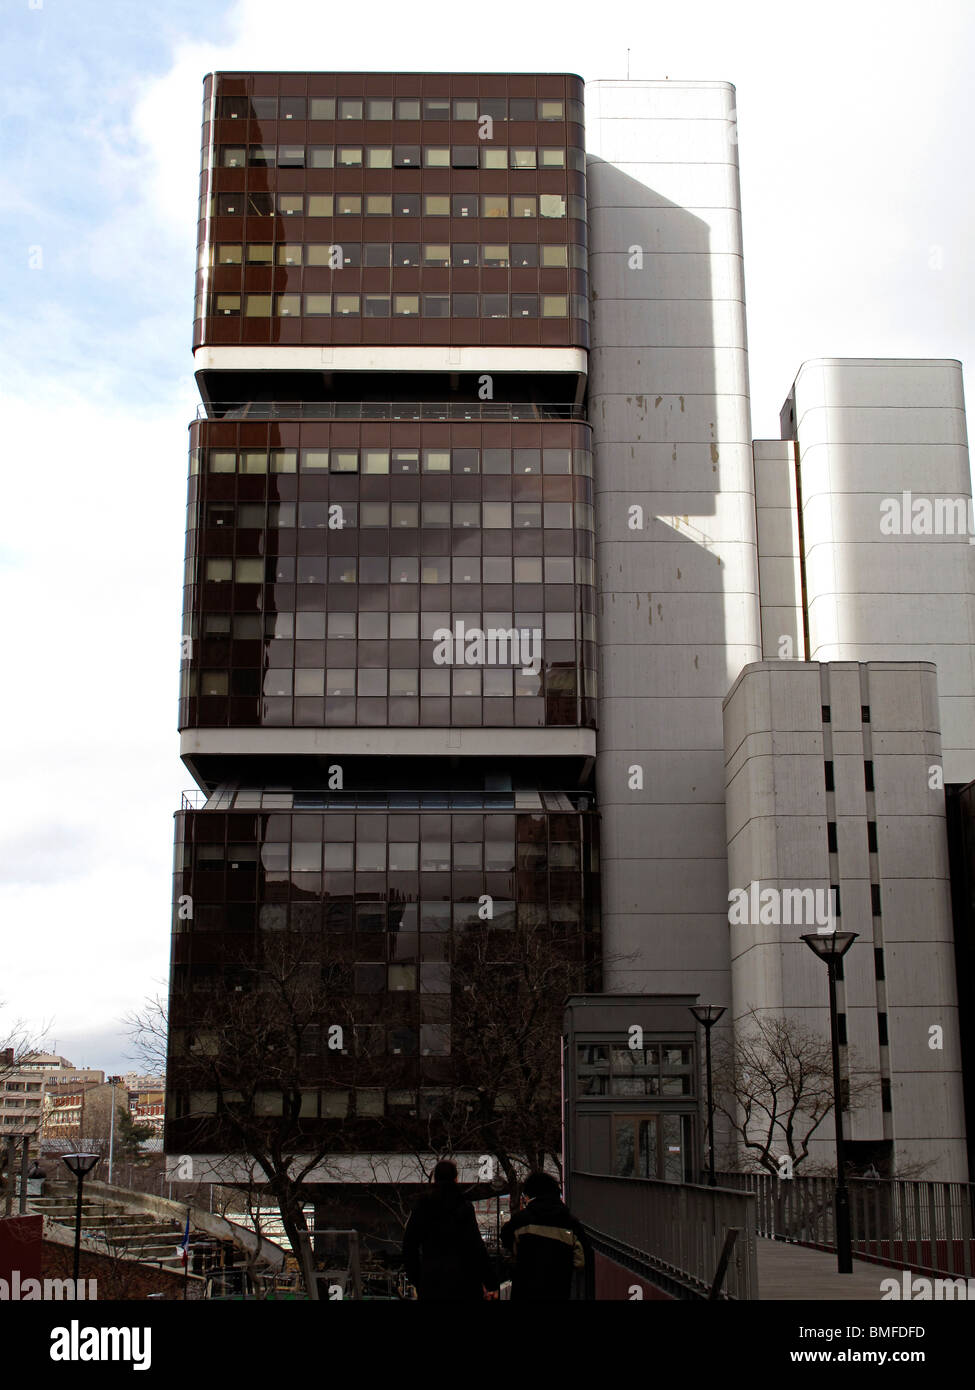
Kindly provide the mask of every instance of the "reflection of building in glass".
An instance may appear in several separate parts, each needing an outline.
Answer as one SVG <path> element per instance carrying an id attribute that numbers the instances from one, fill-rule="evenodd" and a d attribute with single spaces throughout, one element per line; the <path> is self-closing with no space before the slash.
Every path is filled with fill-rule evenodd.
<path id="1" fill-rule="evenodd" d="M 206 80 L 195 357 L 204 406 L 191 428 L 180 724 L 184 759 L 203 791 L 203 804 L 177 815 L 167 1150 L 217 1155 L 234 1140 L 205 1069 L 217 1001 L 249 992 L 257 963 L 300 938 L 306 974 L 330 1002 L 302 1039 L 301 1126 L 345 1153 L 366 1156 L 357 1177 L 370 1177 L 368 1154 L 427 1151 L 448 1108 L 483 1103 L 462 1091 L 471 1040 L 455 1036 L 481 969 L 517 993 L 520 955 L 529 937 L 560 958 L 569 988 L 591 987 L 598 921 L 592 778 L 597 714 L 591 431 L 583 411 L 589 320 L 582 83 L 572 76 L 216 74 Z M 280 1113 L 281 1099 L 258 1077 L 259 1106 Z"/>

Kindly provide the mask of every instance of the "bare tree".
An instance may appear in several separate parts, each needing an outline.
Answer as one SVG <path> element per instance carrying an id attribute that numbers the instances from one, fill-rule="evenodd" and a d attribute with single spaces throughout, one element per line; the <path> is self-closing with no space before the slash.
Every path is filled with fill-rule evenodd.
<path id="1" fill-rule="evenodd" d="M 313 934 L 284 932 L 266 935 L 254 953 L 242 952 L 220 988 L 201 1004 L 198 995 L 190 1004 L 175 995 L 166 1074 L 173 1090 L 207 1098 L 202 1109 L 181 1117 L 184 1130 L 194 1136 L 193 1149 L 214 1149 L 240 1157 L 247 1171 L 253 1164 L 280 1213 L 282 1223 L 311 1299 L 318 1298 L 305 1205 L 314 1198 L 307 1186 L 313 1171 L 328 1166 L 330 1155 L 341 1146 L 341 1123 L 324 1125 L 306 1115 L 305 1103 L 316 1082 L 345 1087 L 352 1096 L 355 1062 L 347 967 L 329 956 L 321 938 Z M 167 1031 L 166 1011 L 158 999 L 128 1021 L 141 1058 L 157 1058 Z"/>
<path id="2" fill-rule="evenodd" d="M 739 1150 L 751 1165 L 774 1176 L 792 1176 L 809 1158 L 811 1140 L 835 1106 L 830 1036 L 810 1030 L 794 1018 L 752 1009 L 737 1022 L 733 1036 L 716 1045 L 714 1065 L 715 1109 L 727 1118 Z M 850 1112 L 863 1106 L 873 1088 L 869 1080 L 857 1076 L 857 1060 L 848 1049 L 849 1080 L 844 1087 L 844 1109 Z"/>

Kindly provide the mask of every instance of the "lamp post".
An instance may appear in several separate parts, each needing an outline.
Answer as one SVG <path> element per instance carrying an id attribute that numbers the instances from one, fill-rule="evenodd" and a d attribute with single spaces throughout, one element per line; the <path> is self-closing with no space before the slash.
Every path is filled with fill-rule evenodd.
<path id="1" fill-rule="evenodd" d="M 859 935 L 854 932 L 833 932 L 803 934 L 802 939 L 818 958 L 826 963 L 828 974 L 830 1023 L 834 1102 L 834 1122 L 837 1175 L 834 1201 L 837 1253 L 837 1271 L 841 1274 L 852 1274 L 852 1250 L 848 1188 L 846 1184 L 839 1056 L 839 1045 L 836 988 L 837 969 L 840 962 Z"/>
<path id="2" fill-rule="evenodd" d="M 76 1178 L 77 1188 L 73 1276 L 75 1288 L 77 1290 L 80 1271 L 80 1253 L 83 1185 L 85 1177 L 92 1171 L 99 1160 L 100 1155 L 91 1153 L 69 1153 L 61 1155 L 63 1161 Z"/>
<path id="3" fill-rule="evenodd" d="M 713 1129 L 714 1110 L 713 1097 L 711 1030 L 726 1010 L 722 1007 L 710 1005 L 690 1007 L 690 1011 L 705 1031 L 707 1107 L 708 1123 L 707 1127 L 708 1139 L 708 1186 L 716 1187 Z"/>

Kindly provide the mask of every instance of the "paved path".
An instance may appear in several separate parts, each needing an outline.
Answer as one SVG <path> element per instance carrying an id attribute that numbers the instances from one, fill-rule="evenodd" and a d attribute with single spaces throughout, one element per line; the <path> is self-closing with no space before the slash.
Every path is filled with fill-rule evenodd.
<path id="1" fill-rule="evenodd" d="M 837 1273 L 835 1253 L 827 1253 L 758 1236 L 756 1241 L 759 1291 L 760 1300 L 811 1300 L 879 1301 L 882 1297 L 881 1280 L 892 1276 L 900 1278 L 900 1271 L 853 1258 L 853 1273 L 844 1276 Z"/>

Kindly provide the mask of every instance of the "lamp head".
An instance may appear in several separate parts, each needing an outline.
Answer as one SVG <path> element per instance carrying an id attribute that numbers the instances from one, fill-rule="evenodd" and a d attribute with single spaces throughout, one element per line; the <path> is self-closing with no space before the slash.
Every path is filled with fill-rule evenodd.
<path id="1" fill-rule="evenodd" d="M 710 1004 L 690 1007 L 690 1011 L 698 1022 L 707 1029 L 713 1026 L 727 1010 L 725 1008 Z"/>
<path id="2" fill-rule="evenodd" d="M 76 1178 L 81 1179 L 88 1175 L 94 1168 L 100 1158 L 99 1154 L 87 1152 L 89 1153 L 70 1153 L 61 1155 L 62 1160 Z"/>
<path id="3" fill-rule="evenodd" d="M 801 938 L 818 957 L 828 964 L 834 963 L 843 957 L 858 937 L 859 933 L 830 931 L 832 932 L 803 934 Z"/>

